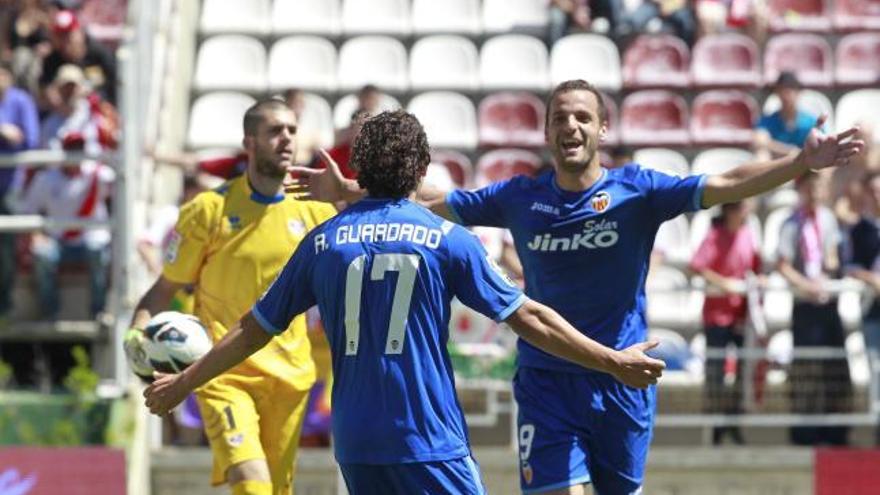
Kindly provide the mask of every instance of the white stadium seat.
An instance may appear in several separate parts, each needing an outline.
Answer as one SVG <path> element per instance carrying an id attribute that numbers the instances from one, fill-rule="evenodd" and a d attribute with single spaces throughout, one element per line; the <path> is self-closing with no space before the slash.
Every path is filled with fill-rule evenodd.
<path id="1" fill-rule="evenodd" d="M 679 215 L 661 224 L 656 235 L 654 246 L 654 250 L 663 254 L 665 263 L 680 268 L 686 267 L 690 261 L 691 257 L 691 253 L 689 233 L 689 224 L 687 218 L 683 215 Z"/>
<path id="2" fill-rule="evenodd" d="M 316 94 L 304 93 L 304 107 L 302 113 L 299 117 L 297 124 L 299 129 L 305 130 L 316 133 L 319 137 L 319 145 L 326 148 L 333 146 L 335 134 L 332 117 L 332 110 L 327 100 Z"/>
<path id="3" fill-rule="evenodd" d="M 663 148 L 643 148 L 635 151 L 633 157 L 633 161 L 644 167 L 659 171 L 667 174 L 681 177 L 685 177 L 690 174 L 688 161 L 682 154 L 674 150 Z"/>
<path id="4" fill-rule="evenodd" d="M 611 91 L 618 91 L 622 84 L 621 61 L 617 47 L 610 39 L 604 36 L 595 34 L 572 34 L 562 38 L 553 45 L 550 55 L 550 71 L 551 83 L 555 85 L 563 81 L 573 79 L 583 79 L 592 83 L 600 89 Z"/>
<path id="5" fill-rule="evenodd" d="M 468 39 L 460 36 L 444 35 L 422 37 L 412 46 L 409 59 L 410 85 L 414 91 L 419 91 L 437 89 L 446 89 L 464 91 L 476 91 L 479 87 L 479 62 L 476 46 Z"/>
<path id="6" fill-rule="evenodd" d="M 452 34 L 477 35 L 481 33 L 482 27 L 480 12 L 480 0 L 414 0 L 412 6 L 412 30 L 418 34 Z"/>
<path id="7" fill-rule="evenodd" d="M 783 207 L 772 211 L 766 216 L 764 224 L 764 235 L 762 245 L 762 254 L 765 261 L 769 266 L 775 265 L 777 258 L 777 250 L 779 242 L 780 232 L 783 224 L 793 211 L 792 207 Z"/>
<path id="8" fill-rule="evenodd" d="M 670 266 L 660 265 L 653 268 L 646 280 L 647 302 L 647 315 L 650 326 L 670 328 L 687 333 L 695 331 L 699 328 L 702 309 L 701 304 L 701 299 L 695 291 L 691 290 L 687 276 L 681 271 Z"/>
<path id="9" fill-rule="evenodd" d="M 194 78 L 194 88 L 200 91 L 219 90 L 232 90 L 250 92 L 258 92 L 266 90 L 266 53 L 263 44 L 255 38 L 241 35 L 222 35 L 212 37 L 204 41 L 199 47 Z"/>
<path id="10" fill-rule="evenodd" d="M 304 34 L 310 34 L 328 36 L 337 36 L 341 33 L 339 0 L 274 0 L 271 19 L 272 25 L 272 32 L 277 35 Z"/>
<path id="11" fill-rule="evenodd" d="M 530 36 L 517 34 L 495 36 L 485 41 L 480 52 L 480 78 L 483 89 L 490 90 L 518 89 L 543 91 L 549 88 L 549 55 L 544 42 L 537 38 Z"/>
<path id="12" fill-rule="evenodd" d="M 792 312 L 794 301 L 792 293 L 782 275 L 777 272 L 772 272 L 767 278 L 767 288 L 764 294 L 763 303 L 763 307 L 765 319 L 767 326 L 770 331 L 786 328 L 790 328 Z M 771 343 L 768 348 L 772 345 L 773 337 L 770 338 Z"/>
<path id="13" fill-rule="evenodd" d="M 544 35 L 548 21 L 548 9 L 546 0 L 483 0 L 483 7 L 482 16 L 485 33 L 527 32 L 531 34 Z"/>
<path id="14" fill-rule="evenodd" d="M 238 33 L 260 35 L 268 34 L 270 26 L 270 7 L 269 0 L 203 0 L 202 5 L 200 24 L 200 31 L 205 34 L 215 34 Z"/>
<path id="15" fill-rule="evenodd" d="M 398 91 L 407 91 L 408 85 L 407 53 L 405 48 L 401 42 L 394 38 L 382 36 L 362 36 L 348 40 L 339 49 L 338 82 L 341 90 L 355 90 L 367 84 L 373 84 L 385 90 Z"/>
<path id="16" fill-rule="evenodd" d="M 336 50 L 332 43 L 326 39 L 314 36 L 292 36 L 278 40 L 272 45 L 269 55 L 269 87 L 273 90 L 282 90 L 295 87 L 307 90 L 323 92 L 331 92 L 336 90 L 337 65 L 337 57 Z"/>
<path id="17" fill-rule="evenodd" d="M 829 129 L 834 129 L 834 109 L 831 102 L 825 94 L 819 91 L 808 89 L 801 89 L 797 102 L 798 108 L 816 116 L 823 114 L 828 115 L 827 125 Z M 779 110 L 781 106 L 779 99 L 775 94 L 770 94 L 764 102 L 763 111 L 764 114 L 772 114 Z"/>
<path id="18" fill-rule="evenodd" d="M 838 132 L 843 130 L 860 122 L 870 122 L 873 126 L 874 132 L 873 139 L 874 143 L 880 144 L 880 115 L 878 115 L 878 109 L 880 109 L 880 89 L 863 89 L 848 92 L 841 97 L 838 101 L 836 111 L 836 128 Z"/>
<path id="19" fill-rule="evenodd" d="M 343 29 L 347 35 L 370 34 L 387 34 L 397 36 L 407 36 L 411 30 L 409 0 L 343 0 L 341 17 Z"/>
<path id="20" fill-rule="evenodd" d="M 245 94 L 232 92 L 216 92 L 206 94 L 198 98 L 192 106 L 189 118 L 187 144 L 190 148 L 223 147 L 237 148 L 241 146 L 243 134 L 241 121 L 246 110 L 255 103 L 255 99 Z"/>
<path id="21" fill-rule="evenodd" d="M 739 165 L 753 160 L 753 154 L 747 150 L 736 148 L 717 148 L 704 151 L 698 154 L 695 158 L 692 165 L 692 173 L 696 175 L 699 174 L 706 174 L 715 175 L 723 173 Z"/>
<path id="22" fill-rule="evenodd" d="M 333 116 L 333 121 L 335 129 L 342 129 L 348 127 L 350 123 L 352 114 L 358 107 L 358 100 L 356 94 L 349 94 L 339 99 L 334 107 Z M 401 108 L 401 106 L 397 99 L 384 93 L 381 97 L 379 105 L 379 111 L 389 111 Z"/>
<path id="23" fill-rule="evenodd" d="M 475 148 L 478 142 L 478 137 L 476 113 L 474 106 L 468 98 L 458 93 L 437 91 L 423 93 L 416 96 L 410 101 L 407 110 L 418 118 L 424 128 L 432 148 L 439 148 L 443 147 L 471 149 Z"/>

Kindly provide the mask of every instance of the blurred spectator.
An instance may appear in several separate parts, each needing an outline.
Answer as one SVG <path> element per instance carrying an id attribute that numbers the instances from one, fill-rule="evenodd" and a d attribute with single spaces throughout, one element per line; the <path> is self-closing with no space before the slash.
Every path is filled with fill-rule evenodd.
<path id="1" fill-rule="evenodd" d="M 22 90 L 13 86 L 13 76 L 11 68 L 8 64 L 0 63 L 0 155 L 5 155 L 37 147 L 39 140 L 39 123 L 35 103 L 29 94 Z M 0 319 L 5 318 L 11 309 L 11 297 L 16 269 L 15 252 L 15 235 L 0 232 Z M 11 213 L 10 199 L 13 179 L 15 174 L 15 167 L 0 166 L 0 215 L 7 215 Z"/>
<path id="2" fill-rule="evenodd" d="M 785 155 L 802 147 L 811 129 L 816 125 L 817 117 L 806 112 L 798 109 L 798 99 L 801 89 L 801 85 L 794 73 L 785 71 L 780 74 L 773 87 L 773 91 L 778 97 L 781 103 L 780 109 L 772 114 L 762 116 L 757 124 L 753 143 L 760 160 Z"/>
<path id="3" fill-rule="evenodd" d="M 381 112 L 382 100 L 384 95 L 378 87 L 371 84 L 367 84 L 360 89 L 357 94 L 358 105 L 357 110 L 362 110 L 367 112 L 371 116 L 375 115 Z"/>
<path id="4" fill-rule="evenodd" d="M 56 97 L 48 86 L 54 81 L 61 67 L 68 64 L 73 64 L 81 68 L 92 89 L 112 104 L 116 104 L 117 67 L 115 59 L 112 53 L 87 35 L 74 12 L 69 10 L 62 10 L 55 13 L 51 21 L 50 38 L 52 45 L 52 50 L 44 60 L 39 83 L 42 89 L 46 89 L 45 96 L 48 104 L 52 105 Z"/>
<path id="5" fill-rule="evenodd" d="M 297 142 L 296 163 L 302 165 L 311 163 L 315 158 L 316 150 L 320 148 L 321 140 L 321 136 L 317 129 L 309 128 L 307 123 L 303 117 L 305 110 L 305 95 L 304 91 L 298 88 L 292 88 L 287 90 L 283 94 L 283 98 L 285 102 L 294 112 L 297 118 L 297 127 L 296 140 Z"/>
<path id="6" fill-rule="evenodd" d="M 42 147 L 53 149 L 63 149 L 63 140 L 69 140 L 76 136 L 83 141 L 82 150 L 88 153 L 100 153 L 102 150 L 116 148 L 117 118 L 114 109 L 108 103 L 101 101 L 97 94 L 90 93 L 82 70 L 76 65 L 68 64 L 59 69 L 53 82 L 50 87 L 57 97 L 51 111 L 43 121 L 41 132 Z"/>
<path id="7" fill-rule="evenodd" d="M 590 3 L 596 3 L 605 6 L 618 5 L 616 12 L 607 15 L 610 24 L 616 24 L 610 20 L 619 21 L 620 11 L 622 10 L 620 0 L 603 0 L 590 2 L 589 0 L 549 0 L 549 8 L 548 43 L 551 47 L 558 40 L 571 32 L 572 26 L 582 30 L 589 29 L 590 19 Z"/>
<path id="8" fill-rule="evenodd" d="M 866 349 L 869 353 L 874 353 L 874 357 L 880 358 L 880 173 L 875 171 L 864 179 L 866 192 L 859 220 L 849 230 L 844 259 L 844 264 L 847 274 L 864 282 L 868 287 L 871 295 L 869 308 L 863 313 L 862 328 Z M 873 372 L 872 376 L 877 376 L 875 366 L 877 362 L 869 357 L 869 363 Z M 876 444 L 880 446 L 880 427 L 876 434 Z M 877 382 L 874 387 L 880 386 Z"/>
<path id="9" fill-rule="evenodd" d="M 34 259 L 35 277 L 42 315 L 48 319 L 56 319 L 60 308 L 59 293 L 57 277 L 59 265 L 63 263 L 83 263 L 87 265 L 90 284 L 90 314 L 95 317 L 104 307 L 110 258 L 109 253 L 110 235 L 109 228 L 66 229 L 52 228 L 32 236 L 31 249 Z M 107 204 L 115 175 L 112 169 L 94 161 L 86 161 L 80 163 L 68 163 L 57 169 L 45 169 L 38 172 L 26 192 L 19 207 L 22 214 L 43 214 L 50 220 L 73 220 L 78 219 L 105 221 L 109 218 Z M 63 146 L 70 151 L 82 150 L 83 143 L 81 139 L 68 139 Z"/>
<path id="10" fill-rule="evenodd" d="M 873 125 L 868 122 L 860 122 L 858 132 L 854 138 L 864 140 L 866 148 L 864 152 L 851 158 L 848 166 L 835 168 L 832 177 L 832 196 L 835 214 L 840 222 L 846 226 L 851 226 L 859 222 L 863 209 L 863 198 L 870 192 L 865 190 L 867 184 L 866 177 L 880 171 L 880 148 L 873 144 Z"/>
<path id="11" fill-rule="evenodd" d="M 345 178 L 352 179 L 357 178 L 357 171 L 349 166 L 351 156 L 352 146 L 364 123 L 371 115 L 369 112 L 363 109 L 358 109 L 352 113 L 349 127 L 343 130 L 339 134 L 337 144 L 327 152 L 330 156 L 339 166 L 340 170 Z M 318 161 L 317 168 L 323 168 L 324 164 Z"/>
<path id="12" fill-rule="evenodd" d="M 699 36 L 710 35 L 729 30 L 744 30 L 759 46 L 763 46 L 767 36 L 768 20 L 768 10 L 766 4 L 763 0 L 697 0 L 695 8 L 698 20 L 699 28 L 698 32 Z"/>
<path id="13" fill-rule="evenodd" d="M 3 49 L 3 59 L 12 61 L 12 69 L 18 85 L 34 92 L 38 89 L 38 81 L 43 59 L 51 52 L 51 46 L 48 35 L 49 29 L 49 16 L 41 0 L 22 0 L 11 5 L 7 20 L 8 24 L 4 26 Z"/>
<path id="14" fill-rule="evenodd" d="M 706 344 L 705 384 L 704 388 L 705 412 L 717 414 L 742 414 L 742 382 L 743 360 L 739 357 L 744 344 L 744 325 L 746 321 L 748 307 L 742 291 L 743 282 L 748 273 L 760 273 L 761 263 L 758 244 L 751 230 L 746 224 L 749 213 L 748 202 L 722 204 L 720 215 L 713 220 L 712 226 L 691 260 L 690 269 L 704 278 L 716 290 L 706 295 L 703 308 L 703 321 Z M 735 444 L 744 443 L 739 427 L 715 427 L 713 431 L 712 440 L 715 445 L 721 444 L 724 434 L 730 434 Z M 724 354 L 729 346 L 736 347 L 737 359 L 730 365 Z M 733 383 L 725 379 L 730 367 L 735 368 Z"/>
<path id="15" fill-rule="evenodd" d="M 648 31 L 654 32 L 663 31 L 673 33 L 690 46 L 695 42 L 697 26 L 691 0 L 643 0 L 637 8 L 625 16 L 621 29 L 625 34 L 636 34 Z"/>
<path id="16" fill-rule="evenodd" d="M 851 411 L 852 387 L 848 364 L 845 357 L 822 359 L 797 357 L 798 350 L 819 347 L 844 352 L 844 330 L 838 311 L 837 296 L 826 289 L 828 281 L 838 276 L 840 269 L 839 251 L 842 240 L 832 211 L 822 205 L 829 188 L 824 178 L 813 172 L 808 172 L 795 181 L 799 199 L 798 208 L 783 224 L 780 234 L 778 250 L 778 269 L 791 286 L 795 297 L 792 315 L 792 330 L 795 355 L 790 368 L 789 379 L 792 412 L 802 414 L 845 413 Z M 828 427 L 797 426 L 790 429 L 791 442 L 798 445 L 846 445 L 848 428 L 840 426 Z"/>

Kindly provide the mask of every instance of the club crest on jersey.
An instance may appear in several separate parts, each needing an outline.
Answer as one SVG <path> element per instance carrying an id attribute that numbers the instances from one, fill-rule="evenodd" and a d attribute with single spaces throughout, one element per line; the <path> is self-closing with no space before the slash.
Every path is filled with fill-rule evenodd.
<path id="1" fill-rule="evenodd" d="M 591 205 L 594 211 L 598 213 L 602 213 L 610 206 L 611 202 L 611 197 L 609 193 L 605 191 L 601 191 L 595 194 L 591 200 Z"/>
<path id="2" fill-rule="evenodd" d="M 182 241 L 182 237 L 178 231 L 174 230 L 170 235 L 165 248 L 164 258 L 166 263 L 173 264 L 177 260 L 179 252 L 180 245 Z"/>
<path id="3" fill-rule="evenodd" d="M 238 447 L 243 443 L 244 439 L 244 433 L 235 433 L 237 434 L 229 435 L 226 439 L 228 444 L 233 447 Z"/>

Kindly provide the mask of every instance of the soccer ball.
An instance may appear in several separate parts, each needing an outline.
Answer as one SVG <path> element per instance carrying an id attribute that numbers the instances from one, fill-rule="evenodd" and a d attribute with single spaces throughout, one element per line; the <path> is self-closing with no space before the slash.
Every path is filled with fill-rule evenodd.
<path id="1" fill-rule="evenodd" d="M 212 346 L 212 342 L 207 331 L 198 318 L 194 316 L 173 311 L 165 311 L 157 314 L 149 321 L 144 330 L 144 350 L 151 366 L 157 371 L 165 373 L 178 373 L 207 353 Z"/>

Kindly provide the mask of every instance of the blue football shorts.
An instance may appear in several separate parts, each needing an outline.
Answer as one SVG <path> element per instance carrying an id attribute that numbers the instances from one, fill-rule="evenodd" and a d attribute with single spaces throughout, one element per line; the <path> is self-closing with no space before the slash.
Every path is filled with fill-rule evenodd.
<path id="1" fill-rule="evenodd" d="M 476 461 L 470 456 L 445 461 L 419 462 L 386 465 L 346 464 L 340 465 L 343 476 L 350 495 L 486 495 Z"/>

